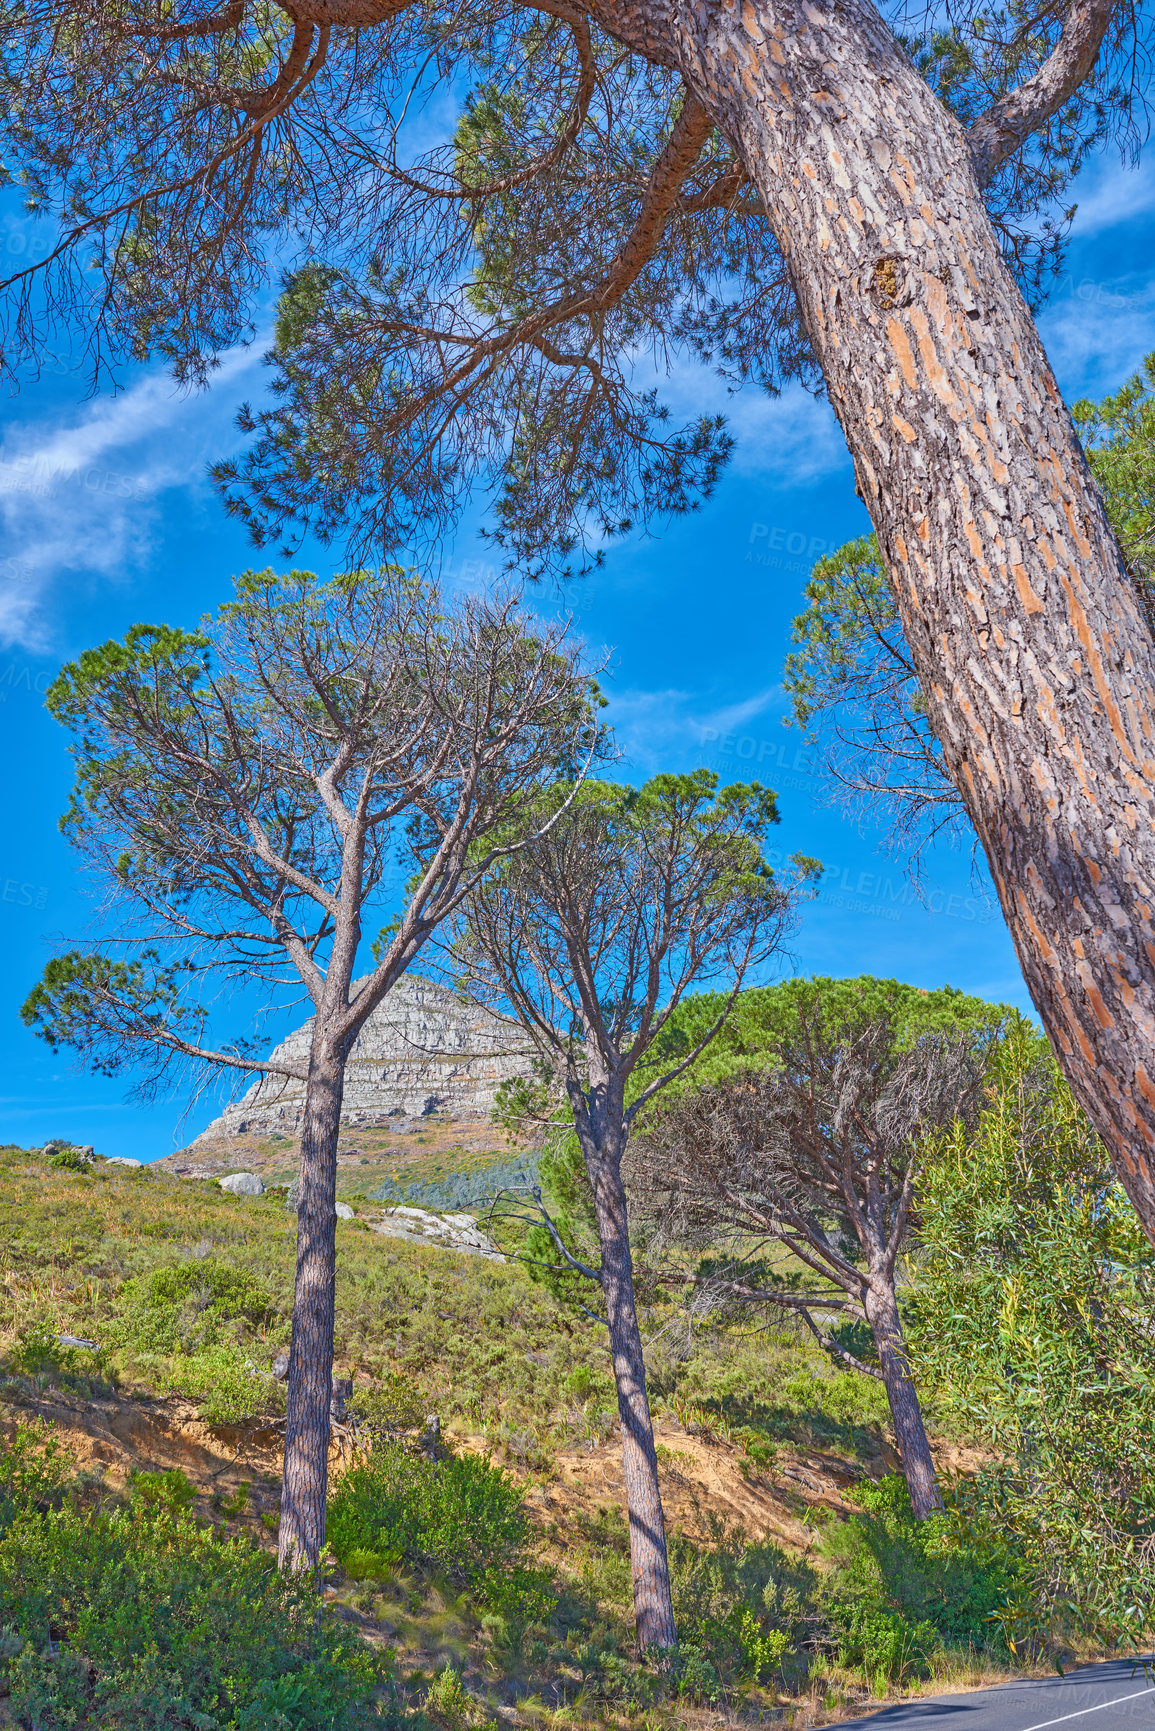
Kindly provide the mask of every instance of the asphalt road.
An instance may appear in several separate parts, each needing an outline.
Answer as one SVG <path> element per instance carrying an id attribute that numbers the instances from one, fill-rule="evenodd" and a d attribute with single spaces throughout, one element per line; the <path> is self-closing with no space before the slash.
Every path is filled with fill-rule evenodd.
<path id="1" fill-rule="evenodd" d="M 1155 1731 L 1155 1658 L 1105 1662 L 1070 1672 L 1064 1677 L 1005 1684 L 988 1690 L 902 1703 L 862 1718 L 840 1723 L 838 1731 L 861 1727 L 874 1731 L 1042 1731 L 1062 1725 L 1066 1731 Z"/>

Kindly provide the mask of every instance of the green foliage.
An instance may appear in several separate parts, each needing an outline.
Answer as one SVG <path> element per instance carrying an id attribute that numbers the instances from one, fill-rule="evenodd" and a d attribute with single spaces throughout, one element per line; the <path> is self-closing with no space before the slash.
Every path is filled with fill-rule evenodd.
<path id="1" fill-rule="evenodd" d="M 8 1356 L 8 1366 L 17 1373 L 66 1384 L 87 1383 L 106 1366 L 108 1354 L 104 1351 L 70 1347 L 63 1344 L 53 1330 L 38 1322 L 33 1322 L 21 1329 L 19 1338 Z"/>
<path id="2" fill-rule="evenodd" d="M 716 1039 L 674 1091 L 721 1081 L 746 1062 L 755 1061 L 796 1036 L 802 1016 L 818 1031 L 833 1029 L 851 1035 L 875 1023 L 886 1021 L 893 1027 L 899 1049 L 927 1036 L 957 1037 L 1000 1029 L 1016 1012 L 949 986 L 927 991 L 893 979 L 864 976 L 841 978 L 814 976 L 793 978 L 771 987 L 753 987 L 741 993 Z M 725 1000 L 722 993 L 700 993 L 683 1000 L 661 1036 L 664 1054 L 691 1050 L 720 1014 Z"/>
<path id="3" fill-rule="evenodd" d="M 94 1156 L 89 1152 L 84 1152 L 78 1147 L 70 1146 L 62 1149 L 50 1159 L 50 1163 L 55 1169 L 72 1171 L 84 1175 L 90 1173 L 95 1163 Z"/>
<path id="4" fill-rule="evenodd" d="M 234 1326 L 257 1328 L 269 1322 L 273 1309 L 269 1296 L 252 1274 L 213 1257 L 153 1269 L 148 1275 L 125 1283 L 118 1300 L 123 1332 L 141 1352 L 179 1352 L 190 1354 L 231 1336 Z"/>
<path id="5" fill-rule="evenodd" d="M 1141 371 L 1097 404 L 1083 398 L 1073 406 L 1072 413 L 1094 475 L 1103 494 L 1107 512 L 1130 570 L 1138 580 L 1150 613 L 1155 579 L 1155 353 L 1146 357 Z"/>
<path id="6" fill-rule="evenodd" d="M 548 1612 L 551 1600 L 542 1578 L 526 1562 L 528 1532 L 521 1491 L 506 1474 L 484 1459 L 472 1456 L 434 1461 L 414 1455 L 395 1443 L 384 1443 L 342 1477 L 330 1505 L 326 1532 L 335 1556 L 360 1579 L 386 1575 L 397 1561 L 444 1576 L 473 1590 L 482 1601 L 497 1611 L 535 1621 Z"/>
<path id="7" fill-rule="evenodd" d="M 172 1515 L 179 1515 L 187 1511 L 196 1500 L 196 1488 L 181 1469 L 173 1469 L 166 1471 L 136 1471 L 131 1475 L 130 1484 L 131 1500 L 142 1508 Z"/>
<path id="8" fill-rule="evenodd" d="M 99 1074 L 116 1075 L 130 1058 L 127 1048 L 110 1048 L 104 1040 L 102 1008 L 115 1004 L 120 1014 L 130 1013 L 144 1021 L 151 1017 L 169 1016 L 179 1025 L 182 1020 L 180 990 L 183 968 L 163 965 L 155 948 L 145 948 L 137 958 L 127 962 L 73 950 L 48 960 L 40 980 L 21 1006 L 21 1020 L 55 1052 L 63 1048 L 75 1049 Z M 91 1165 L 67 1149 L 53 1159 L 53 1165 L 86 1173 Z"/>
<path id="9" fill-rule="evenodd" d="M 0 1685 L 18 1722 L 46 1731 L 68 1731 L 80 1724 L 98 1724 L 109 1731 L 352 1731 L 375 1721 L 371 1698 L 379 1671 L 371 1655 L 342 1625 L 330 1619 L 311 1587 L 277 1572 L 273 1560 L 244 1541 L 222 1539 L 179 1510 L 186 1497 L 174 1474 L 141 1475 L 130 1506 L 110 1512 L 90 1512 L 72 1504 L 53 1510 L 39 1509 L 46 1488 L 59 1489 L 59 1474 L 49 1454 L 19 1440 L 16 1449 L 0 1455 L 0 1488 L 19 1488 L 20 1506 L 0 1539 Z"/>
<path id="10" fill-rule="evenodd" d="M 529 806 L 498 839 L 512 843 L 537 830 L 539 839 L 501 863 L 472 900 L 459 952 L 464 972 L 494 986 L 506 981 L 521 1020 L 548 1028 L 554 1053 L 578 1055 L 583 1014 L 567 922 L 580 916 L 583 969 L 601 1006 L 600 1042 L 627 1061 L 626 1075 L 654 1063 L 654 1040 L 684 990 L 748 949 L 751 966 L 774 950 L 795 891 L 773 872 L 762 852 L 771 827 L 778 821 L 775 794 L 758 783 L 718 786 L 718 776 L 702 768 L 687 775 L 656 775 L 639 788 L 589 778 L 577 787 L 560 781 Z M 506 1096 L 506 1111 L 549 1113 L 542 1071 L 530 1087 Z M 797 855 L 792 862 L 797 879 L 807 880 L 816 864 Z M 515 981 L 497 958 L 512 952 L 519 958 Z"/>
<path id="11" fill-rule="evenodd" d="M 790 1558 L 775 1544 L 746 1544 L 739 1534 L 715 1522 L 710 1544 L 703 1545 L 677 1533 L 670 1540 L 671 1584 L 681 1648 L 679 1692 L 699 1701 L 716 1701 L 723 1685 L 742 1678 L 763 1682 L 779 1670 L 803 1640 L 816 1586 L 814 1571 Z"/>
<path id="12" fill-rule="evenodd" d="M 830 700 L 830 695 L 852 686 L 864 657 L 877 654 L 879 640 L 901 647 L 901 625 L 876 537 L 872 534 L 851 541 L 817 562 L 804 591 L 809 606 L 794 622 L 793 641 L 797 646 L 786 658 L 783 684 L 791 696 L 794 723 L 804 727 Z M 912 680 L 911 704 L 918 705 L 917 683 Z"/>
<path id="13" fill-rule="evenodd" d="M 1155 1541 L 1155 1345 L 1149 1325 L 1155 1296 L 1155 1258 L 1101 1146 L 1042 1041 L 1023 1025 L 1006 1041 L 978 1129 L 969 1139 L 961 1130 L 942 1140 L 921 1187 L 917 1301 L 911 1308 L 912 1348 L 921 1373 L 935 1384 L 941 1407 L 991 1447 L 996 1459 L 957 1491 L 952 1510 L 960 1533 L 1014 1570 L 1020 1586 L 1001 1615 L 1010 1639 L 1029 1639 L 1066 1622 L 1106 1639 L 1138 1639 L 1155 1614 L 1150 1554 Z"/>
<path id="14" fill-rule="evenodd" d="M 997 1655 L 1004 1652 L 1000 1618 L 1016 1585 L 1004 1562 L 966 1543 L 949 1515 L 935 1515 L 920 1522 L 913 1518 L 906 1481 L 898 1474 L 860 1485 L 854 1496 L 864 1513 L 827 1527 L 822 1537 L 822 1552 L 835 1567 L 825 1593 L 824 1610 L 837 1642 L 840 1662 L 861 1668 L 868 1677 L 897 1681 L 922 1673 L 935 1646 L 984 1650 Z"/>
<path id="15" fill-rule="evenodd" d="M 11 1439 L 0 1447 L 0 1537 L 17 1516 L 47 1509 L 59 1502 L 69 1478 L 68 1463 L 49 1427 L 41 1423 L 36 1425 L 18 1424 Z"/>
<path id="16" fill-rule="evenodd" d="M 470 1723 L 475 1715 L 475 1706 L 461 1679 L 460 1672 L 447 1664 L 434 1680 L 425 1697 L 425 1708 L 430 1715 L 450 1731 Z"/>
<path id="17" fill-rule="evenodd" d="M 423 1423 L 424 1407 L 413 1379 L 397 1371 L 389 1371 L 371 1388 L 356 1391 L 348 1405 L 349 1414 L 358 1428 L 374 1445 L 395 1441 L 418 1430 Z"/>
<path id="18" fill-rule="evenodd" d="M 157 1268 L 123 1285 L 116 1299 L 116 1315 L 109 1334 L 139 1375 L 147 1375 L 160 1385 L 201 1401 L 203 1416 L 211 1423 L 236 1423 L 268 1407 L 277 1397 L 271 1380 L 258 1374 L 251 1357 L 256 1336 L 265 1334 L 277 1311 L 270 1294 L 251 1273 L 210 1257 Z"/>
<path id="19" fill-rule="evenodd" d="M 831 1618 L 838 1637 L 837 1656 L 840 1664 L 861 1669 L 880 1693 L 887 1683 L 902 1683 L 911 1678 L 927 1676 L 929 1656 L 937 1644 L 937 1633 L 933 1623 L 926 1619 L 913 1623 L 902 1613 L 872 1603 L 852 1600 L 835 1602 L 831 1608 Z"/>

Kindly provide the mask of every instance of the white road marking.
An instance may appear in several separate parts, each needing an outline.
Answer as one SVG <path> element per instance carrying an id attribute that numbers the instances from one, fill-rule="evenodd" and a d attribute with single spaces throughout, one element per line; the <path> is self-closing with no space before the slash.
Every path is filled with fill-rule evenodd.
<path id="1" fill-rule="evenodd" d="M 1141 1691 L 1087 1708 L 1073 1712 L 1045 1722 L 1041 1722 L 1034 1726 L 1025 1728 L 1025 1731 L 1045 1731 L 1046 1727 L 1053 1726 L 1136 1698 L 1155 1693 L 1155 1685 Z"/>

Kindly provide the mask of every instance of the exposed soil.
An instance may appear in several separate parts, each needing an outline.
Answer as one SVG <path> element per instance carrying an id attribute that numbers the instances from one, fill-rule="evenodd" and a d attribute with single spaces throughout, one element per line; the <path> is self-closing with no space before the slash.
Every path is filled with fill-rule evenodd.
<path id="1" fill-rule="evenodd" d="M 10 1436 L 18 1419 L 35 1416 L 49 1422 L 81 1473 L 121 1491 L 133 1471 L 182 1470 L 206 1502 L 232 1499 L 242 1484 L 250 1485 L 247 1520 L 267 1541 L 269 1528 L 258 1517 L 278 1507 L 282 1434 L 276 1424 L 208 1427 L 198 1416 L 195 1404 L 186 1399 L 114 1395 L 86 1402 L 54 1387 L 35 1392 L 30 1386 L 17 1405 L 0 1407 L 0 1432 Z M 740 1530 L 747 1539 L 774 1542 L 798 1554 L 812 1549 L 813 1533 L 807 1522 L 812 1510 L 832 1510 L 847 1517 L 855 1507 L 845 1494 L 865 1473 L 875 1478 L 897 1469 L 897 1458 L 888 1444 L 864 1467 L 839 1455 L 782 1446 L 771 1469 L 754 1470 L 738 1445 L 689 1433 L 669 1417 L 656 1421 L 663 1503 L 669 1525 L 706 1544 L 717 1521 Z M 569 1518 L 625 1504 L 620 1447 L 616 1440 L 556 1454 L 548 1480 L 504 1462 L 513 1476 L 527 1482 L 527 1508 L 535 1524 L 563 1535 Z M 942 1444 L 936 1450 L 938 1466 L 946 1472 L 973 1471 L 978 1461 L 973 1451 Z M 353 1458 L 347 1437 L 334 1436 L 329 1470 L 335 1480 Z M 464 1453 L 489 1453 L 491 1446 L 482 1436 L 454 1434 L 451 1445 Z"/>

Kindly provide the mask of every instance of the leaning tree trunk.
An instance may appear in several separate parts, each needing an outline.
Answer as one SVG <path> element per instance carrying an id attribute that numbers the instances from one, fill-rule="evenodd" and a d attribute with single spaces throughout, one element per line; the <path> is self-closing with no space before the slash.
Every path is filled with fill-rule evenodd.
<path id="1" fill-rule="evenodd" d="M 297 1257 L 288 1385 L 288 1401 L 278 1554 L 281 1569 L 317 1571 L 324 1543 L 328 1473 L 335 1299 L 337 1154 L 345 1063 L 330 1050 L 324 1035 L 315 1031 L 303 1112 L 300 1203 L 298 1210 Z"/>
<path id="2" fill-rule="evenodd" d="M 909 1491 L 912 1511 L 917 1520 L 923 1520 L 943 1506 L 917 1393 L 911 1376 L 896 1297 L 892 1285 L 883 1279 L 864 1285 L 864 1307 L 878 1353 L 882 1375 L 888 1398 L 898 1451 Z"/>
<path id="3" fill-rule="evenodd" d="M 980 837 L 1029 989 L 1073 1089 L 1102 1135 L 1148 1235 L 1155 1243 L 1155 705 L 1152 640 L 1032 320 L 988 219 L 965 133 L 919 75 L 869 0 L 754 0 L 700 7 L 685 0 L 599 0 L 597 16 L 624 40 L 681 71 L 745 163 L 769 214 L 889 568 L 906 635 L 946 761 Z"/>
<path id="4" fill-rule="evenodd" d="M 638 1648 L 674 1649 L 676 1642 L 664 1521 L 641 1338 L 636 1312 L 626 1197 L 620 1171 L 620 1160 L 605 1154 L 586 1156 L 599 1229 L 602 1288 L 606 1303 L 612 1359 L 619 1409 Z"/>

